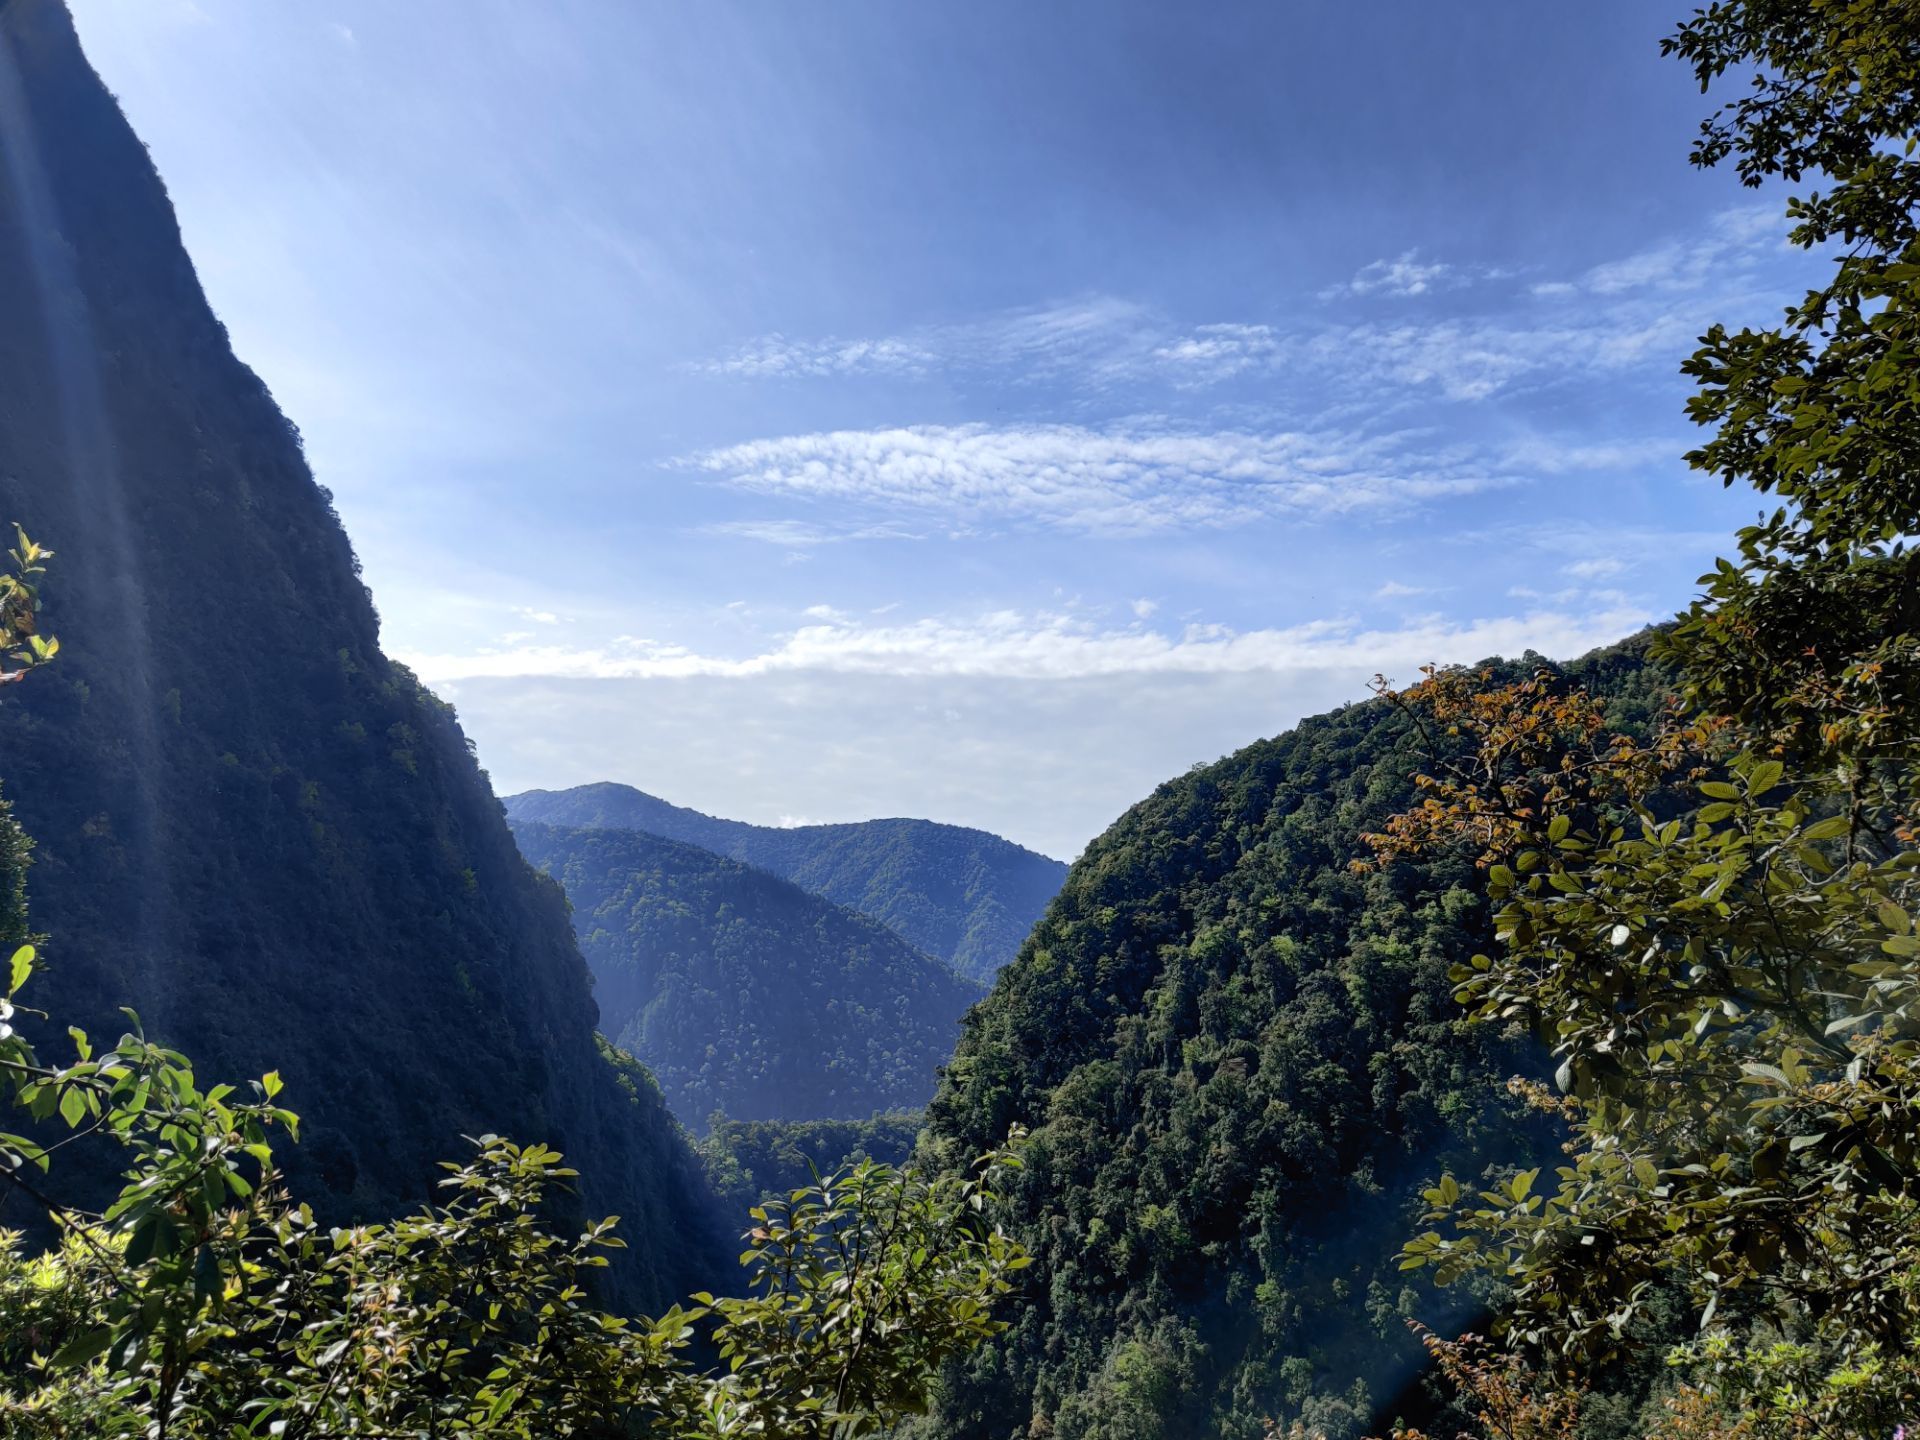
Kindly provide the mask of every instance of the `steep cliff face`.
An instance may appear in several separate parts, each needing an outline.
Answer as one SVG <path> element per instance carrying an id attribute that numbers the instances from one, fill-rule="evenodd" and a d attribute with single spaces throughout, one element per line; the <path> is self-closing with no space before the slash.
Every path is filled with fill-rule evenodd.
<path id="1" fill-rule="evenodd" d="M 595 1050 L 596 1011 L 559 890 L 524 864 L 451 712 L 379 651 L 377 617 L 340 522 L 305 464 L 297 431 L 231 348 L 199 287 L 162 184 L 142 146 L 84 57 L 60 0 L 0 0 L 0 513 L 58 551 L 44 618 L 66 645 L 59 663 L 0 708 L 0 775 L 37 852 L 31 885 L 32 927 L 52 936 L 39 998 L 63 1016 L 117 1031 L 114 1007 L 127 1003 L 210 1073 L 245 1076 L 278 1066 L 307 1125 L 289 1164 L 300 1188 L 333 1214 L 376 1213 L 429 1194 L 436 1161 L 488 1129 L 556 1144 L 581 1166 L 586 1209 L 621 1213 L 632 1251 L 618 1286 L 623 1299 L 652 1305 L 712 1277 L 697 1167 L 654 1091 L 622 1083 Z"/>

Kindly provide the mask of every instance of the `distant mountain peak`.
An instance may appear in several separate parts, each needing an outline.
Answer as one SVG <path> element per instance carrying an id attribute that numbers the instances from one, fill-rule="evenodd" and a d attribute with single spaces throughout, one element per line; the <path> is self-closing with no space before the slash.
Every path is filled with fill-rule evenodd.
<path id="1" fill-rule="evenodd" d="M 514 827 L 523 854 L 562 884 L 572 902 L 575 931 L 595 976 L 604 1031 L 649 1066 L 681 1121 L 699 1128 L 718 1110 L 740 1120 L 851 1120 L 926 1103 L 957 1035 L 960 1016 L 985 993 L 978 981 L 958 975 L 947 961 L 912 947 L 891 928 L 768 872 L 692 844 L 627 827 L 566 828 L 521 819 Z"/>
<path id="2" fill-rule="evenodd" d="M 1013 956 L 1064 881 L 1067 866 L 984 830 L 907 817 L 776 827 L 731 820 L 674 804 L 624 783 L 598 782 L 562 790 L 531 790 L 506 798 L 509 817 L 582 829 L 630 829 L 686 842 L 771 872 L 815 894 L 883 922 L 916 947 L 950 962 L 960 973 L 988 981 Z"/>

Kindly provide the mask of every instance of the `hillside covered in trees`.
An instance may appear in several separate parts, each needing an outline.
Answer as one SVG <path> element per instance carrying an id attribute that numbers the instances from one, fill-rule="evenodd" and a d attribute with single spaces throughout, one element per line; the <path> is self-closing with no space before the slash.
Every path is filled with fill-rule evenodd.
<path id="1" fill-rule="evenodd" d="M 716 1110 L 740 1120 L 861 1120 L 879 1111 L 924 1105 L 957 1036 L 959 1017 L 984 992 L 942 961 L 914 949 L 886 926 L 771 875 L 689 844 L 625 829 L 574 830 L 520 821 L 513 829 L 526 858 L 563 885 L 572 903 L 575 931 L 594 976 L 603 1030 L 649 1065 L 681 1121 L 703 1129 Z"/>
<path id="2" fill-rule="evenodd" d="M 1264 1419 L 1299 1420 L 1335 1440 L 1361 1435 L 1377 1411 L 1389 1418 L 1423 1365 L 1405 1321 L 1471 1320 L 1477 1299 L 1405 1281 L 1397 1252 L 1414 1225 L 1420 1188 L 1442 1167 L 1469 1179 L 1553 1153 L 1544 1132 L 1501 1088 L 1508 1075 L 1540 1070 L 1540 1055 L 1465 1022 L 1448 973 L 1492 940 L 1484 878 L 1461 850 L 1365 873 L 1353 867 L 1372 854 L 1361 838 L 1406 806 L 1427 749 L 1407 717 L 1376 701 L 1322 716 L 1159 787 L 1088 848 L 1041 925 L 969 1021 L 929 1116 L 934 1147 L 952 1157 L 1016 1122 L 1034 1128 L 1026 1168 L 1012 1192 L 1012 1227 L 1037 1258 L 1008 1332 L 955 1375 L 932 1430 L 952 1437 L 1027 1432 L 1074 1440 L 1209 1433 L 1258 1436 Z M 1634 644 L 1571 667 L 1612 696 L 1623 724 L 1644 719 L 1653 685 Z"/>
<path id="3" fill-rule="evenodd" d="M 854 1121 L 825 1120 L 792 1122 L 727 1120 L 714 1126 L 699 1144 L 710 1181 L 732 1214 L 745 1217 L 753 1206 L 806 1187 L 846 1164 L 865 1161 L 902 1166 L 911 1160 L 924 1117 L 919 1111 L 893 1111 Z"/>
<path id="4" fill-rule="evenodd" d="M 234 356 L 203 295 L 154 165 L 86 60 L 59 0 L 17 0 L 0 7 L 0 457 L 0 509 L 60 555 L 44 589 L 44 626 L 67 639 L 59 664 L 0 708 L 6 791 L 37 850 L 30 883 L 31 927 L 50 936 L 34 986 L 40 1005 L 90 1029 L 117 1035 L 122 1004 L 218 1075 L 279 1071 L 306 1125 L 281 1158 L 303 1196 L 328 1220 L 388 1214 L 431 1194 L 436 1167 L 464 1134 L 506 1133 L 587 1158 L 581 1204 L 623 1217 L 631 1248 L 611 1272 L 624 1299 L 659 1305 L 712 1277 L 711 1212 L 697 1162 L 656 1091 L 623 1083 L 595 1045 L 596 1011 L 559 888 L 525 864 L 451 711 L 381 652 L 377 618 L 344 531 L 304 460 L 299 436 L 259 379 Z"/>
<path id="5" fill-rule="evenodd" d="M 722 819 L 670 804 L 626 785 L 601 783 L 560 791 L 527 791 L 505 801 L 512 818 L 578 828 L 627 828 L 690 843 L 786 878 L 804 889 L 885 923 L 919 949 L 948 960 L 960 973 L 987 981 L 1017 950 L 1065 878 L 1066 866 L 987 832 L 912 818 L 775 828 Z"/>

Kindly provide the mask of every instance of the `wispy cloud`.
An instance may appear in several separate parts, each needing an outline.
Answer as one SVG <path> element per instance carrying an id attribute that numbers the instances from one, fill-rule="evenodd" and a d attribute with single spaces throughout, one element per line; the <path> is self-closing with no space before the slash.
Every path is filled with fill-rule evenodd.
<path id="1" fill-rule="evenodd" d="M 1132 534 L 1235 525 L 1274 515 L 1324 516 L 1376 510 L 1512 484 L 1521 478 L 1442 456 L 1415 456 L 1406 437 L 1228 431 L 1159 433 L 1119 427 L 969 425 L 826 432 L 755 440 L 704 452 L 685 463 L 729 485 L 760 493 L 933 513 L 961 523 L 1019 522 L 1083 533 Z"/>
<path id="2" fill-rule="evenodd" d="M 1003 311 L 968 322 L 930 325 L 888 337 L 796 339 L 777 333 L 751 339 L 727 354 L 690 365 L 695 372 L 735 378 L 798 378 L 859 375 L 916 376 L 939 370 L 1014 371 L 1039 378 L 1069 369 L 1092 374 L 1126 364 L 1124 358 L 1139 348 L 1150 320 L 1140 306 L 1109 296 L 1095 296 L 1079 300 Z"/>
<path id="3" fill-rule="evenodd" d="M 772 377 L 814 377 L 859 374 L 919 374 L 936 364 L 941 357 L 911 340 L 901 338 L 793 340 L 777 333 L 754 339 L 726 356 L 696 364 L 693 368 L 712 374 L 745 378 Z"/>
<path id="4" fill-rule="evenodd" d="M 1609 579 L 1623 574 L 1629 567 L 1625 561 L 1613 556 L 1599 556 L 1571 563 L 1564 567 L 1564 573 L 1578 579 L 1586 580 Z"/>
<path id="5" fill-rule="evenodd" d="M 1422 258 L 1419 249 L 1413 248 L 1394 258 L 1376 260 L 1360 268 L 1349 281 L 1321 290 L 1320 299 L 1331 300 L 1347 296 L 1398 298 L 1418 297 L 1441 291 L 1460 289 L 1487 281 L 1510 278 L 1513 272 L 1504 268 L 1481 265 L 1464 265 Z"/>
<path id="6" fill-rule="evenodd" d="M 1701 236 L 1673 240 L 1567 278 L 1521 287 L 1487 285 L 1517 275 L 1507 267 L 1424 258 L 1418 249 L 1370 263 L 1320 297 L 1409 298 L 1488 286 L 1488 302 L 1438 319 L 1285 325 L 1244 318 L 1183 327 L 1145 307 L 1107 296 L 1001 313 L 968 323 L 924 327 L 893 336 L 796 341 L 774 334 L 692 368 L 716 375 L 759 378 L 862 374 L 917 378 L 950 372 L 977 372 L 1003 379 L 1062 379 L 1095 392 L 1122 385 L 1199 389 L 1267 375 L 1365 393 L 1386 385 L 1431 392 L 1453 402 L 1478 402 L 1529 382 L 1630 371 L 1682 352 L 1720 310 L 1745 304 L 1761 265 L 1782 253 L 1779 220 L 1766 206 L 1724 211 Z"/>
<path id="7" fill-rule="evenodd" d="M 1097 677 L 1277 673 L 1307 669 L 1407 669 L 1430 660 L 1470 660 L 1529 650 L 1570 656 L 1609 642 L 1652 621 L 1652 613 L 1619 597 L 1605 596 L 1599 606 L 1582 611 L 1541 609 L 1524 614 L 1464 621 L 1429 616 L 1392 629 L 1368 628 L 1343 617 L 1276 629 L 1238 630 L 1216 625 L 1192 625 L 1177 631 L 1104 627 L 1077 615 L 1003 611 L 965 618 L 933 617 L 898 625 L 872 624 L 839 617 L 801 627 L 756 654 L 729 658 L 646 641 L 603 647 L 525 645 L 459 654 L 407 654 L 400 657 L 430 683 L 513 677 L 620 679 L 750 678 L 785 673 L 859 674 L 917 678 L 960 677 L 1072 681 Z"/>
<path id="8" fill-rule="evenodd" d="M 1533 294 L 1553 298 L 1584 295 L 1608 297 L 1648 292 L 1666 294 L 1699 290 L 1711 284 L 1719 289 L 1784 247 L 1780 216 L 1774 207 L 1762 205 L 1733 208 L 1716 216 L 1702 235 L 1668 241 L 1635 254 L 1595 266 L 1576 278 L 1535 284 Z"/>
<path id="9" fill-rule="evenodd" d="M 906 527 L 890 524 L 843 524 L 821 523 L 792 519 L 765 519 L 715 522 L 701 527 L 698 533 L 749 540 L 795 550 L 854 541 L 877 540 L 921 540 L 925 536 Z"/>
<path id="10" fill-rule="evenodd" d="M 1272 363 L 1281 352 L 1281 339 L 1272 327 L 1259 324 L 1223 323 L 1200 326 L 1185 336 L 1154 346 L 1150 356 L 1177 385 L 1216 384 L 1249 370 Z"/>

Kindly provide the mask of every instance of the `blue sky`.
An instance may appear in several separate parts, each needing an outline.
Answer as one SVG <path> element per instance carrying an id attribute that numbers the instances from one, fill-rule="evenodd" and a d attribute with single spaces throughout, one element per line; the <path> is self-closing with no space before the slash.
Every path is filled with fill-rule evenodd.
<path id="1" fill-rule="evenodd" d="M 1784 247 L 1778 203 L 1685 163 L 1703 101 L 1685 69 L 1657 56 L 1673 3 L 1132 3 L 788 3 L 450 0 L 286 5 L 252 0 L 73 0 L 88 50 L 155 154 L 215 309 L 298 425 L 362 555 L 390 649 L 456 703 L 500 791 L 616 778 L 696 808 L 768 823 L 911 814 L 982 826 L 1067 857 L 1158 782 L 1431 661 L 1587 650 L 1674 610 L 1754 502 L 1687 473 L 1681 360 L 1707 322 L 1764 319 L 1792 294 L 1808 262 Z"/>

